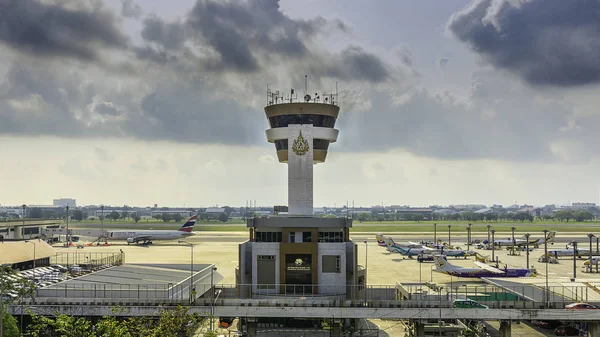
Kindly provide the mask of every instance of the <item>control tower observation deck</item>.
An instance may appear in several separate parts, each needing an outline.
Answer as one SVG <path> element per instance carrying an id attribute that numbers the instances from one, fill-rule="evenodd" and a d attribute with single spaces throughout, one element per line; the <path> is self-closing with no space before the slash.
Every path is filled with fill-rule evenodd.
<path id="1" fill-rule="evenodd" d="M 264 109 L 271 128 L 266 131 L 267 140 L 275 145 L 279 162 L 288 164 L 288 200 L 289 214 L 299 216 L 313 216 L 313 172 L 312 165 L 325 162 L 330 144 L 337 141 L 339 131 L 334 128 L 340 109 L 337 103 L 337 94 L 326 94 L 322 97 L 316 92 L 314 97 L 306 93 L 302 101 L 295 100 L 293 88 L 287 97 L 279 92 L 267 91 L 267 105 Z"/>

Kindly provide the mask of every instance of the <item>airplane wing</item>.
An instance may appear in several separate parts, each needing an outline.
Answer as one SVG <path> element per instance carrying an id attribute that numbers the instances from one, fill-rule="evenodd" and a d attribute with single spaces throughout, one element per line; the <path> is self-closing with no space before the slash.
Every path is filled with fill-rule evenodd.
<path id="1" fill-rule="evenodd" d="M 474 264 L 481 268 L 496 274 L 504 274 L 505 272 L 499 269 L 486 264 L 478 261 L 474 261 Z"/>

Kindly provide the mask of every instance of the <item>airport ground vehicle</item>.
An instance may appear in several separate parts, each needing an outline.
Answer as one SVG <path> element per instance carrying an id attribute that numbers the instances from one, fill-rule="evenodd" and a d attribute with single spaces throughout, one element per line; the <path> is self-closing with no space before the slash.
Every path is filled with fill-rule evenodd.
<path id="1" fill-rule="evenodd" d="M 567 325 L 562 325 L 558 327 L 554 330 L 554 331 L 557 336 L 578 336 L 579 334 L 579 330 L 571 326 Z"/>
<path id="2" fill-rule="evenodd" d="M 584 309 L 584 310 L 589 309 L 600 309 L 600 307 L 586 303 L 573 303 L 568 305 L 567 306 L 566 304 L 565 309 L 575 310 L 579 310 Z"/>

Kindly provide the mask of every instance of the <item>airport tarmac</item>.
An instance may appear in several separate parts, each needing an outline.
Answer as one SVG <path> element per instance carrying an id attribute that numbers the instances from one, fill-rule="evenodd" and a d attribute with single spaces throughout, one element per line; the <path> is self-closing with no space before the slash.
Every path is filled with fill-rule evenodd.
<path id="1" fill-rule="evenodd" d="M 433 263 L 419 263 L 414 259 L 406 258 L 396 253 L 389 253 L 385 248 L 378 245 L 373 234 L 358 233 L 351 234 L 351 238 L 358 246 L 359 265 L 368 265 L 367 285 L 393 285 L 397 282 L 405 283 L 429 281 L 440 284 L 466 285 L 479 283 L 479 279 L 459 279 L 435 272 Z M 224 278 L 221 284 L 235 284 L 235 269 L 238 264 L 238 245 L 248 239 L 248 232 L 202 232 L 185 240 L 194 244 L 194 264 L 215 264 L 219 272 Z M 168 263 L 177 264 L 190 263 L 191 246 L 174 242 L 156 241 L 149 246 L 129 244 L 117 241 L 108 246 L 86 246 L 82 252 L 118 252 L 123 249 L 126 263 Z M 549 264 L 548 277 L 571 277 L 573 272 L 573 259 L 561 258 L 558 264 Z M 502 263 L 514 268 L 525 268 L 525 251 L 517 256 L 509 256 L 507 249 L 494 251 Z M 538 271 L 538 277 L 544 277 L 544 264 L 537 261 L 543 253 L 543 246 L 530 252 L 530 262 Z M 577 259 L 578 277 L 595 278 L 600 282 L 600 274 L 588 274 L 582 272 L 584 259 Z M 449 258 L 450 263 L 460 266 L 473 267 L 473 259 Z M 405 234 L 399 239 L 400 235 L 391 235 L 401 243 L 427 237 L 420 233 L 418 237 Z M 466 249 L 465 238 L 459 236 L 451 240 L 454 244 Z M 56 246 L 57 252 L 77 251 L 76 247 L 66 248 Z M 490 250 L 478 250 L 483 255 L 492 255 Z M 531 336 L 536 336 L 534 329 L 527 329 Z M 553 247 L 564 248 L 563 244 L 556 243 Z"/>

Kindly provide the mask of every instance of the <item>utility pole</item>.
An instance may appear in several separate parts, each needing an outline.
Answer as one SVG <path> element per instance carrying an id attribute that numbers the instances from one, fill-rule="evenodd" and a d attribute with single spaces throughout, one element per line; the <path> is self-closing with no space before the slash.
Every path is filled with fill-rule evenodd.
<path id="1" fill-rule="evenodd" d="M 71 243 L 71 237 L 69 231 L 69 207 L 67 204 L 66 209 L 66 221 L 67 239 L 67 247 L 70 247 Z"/>

